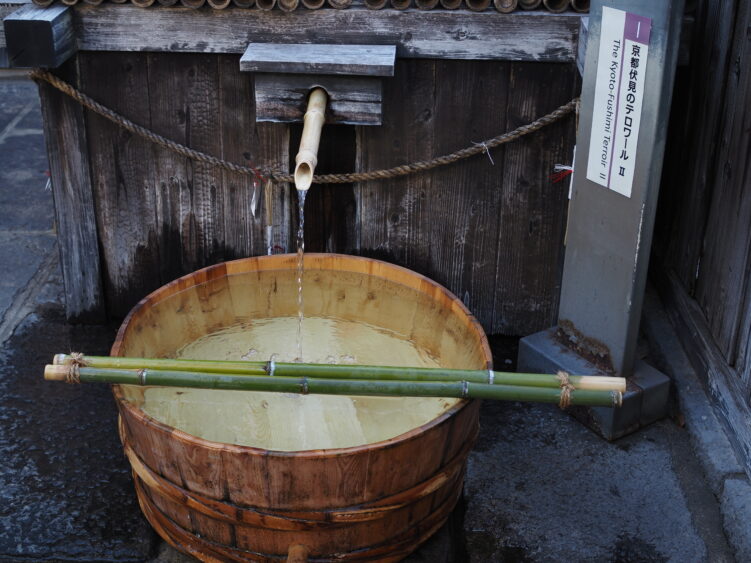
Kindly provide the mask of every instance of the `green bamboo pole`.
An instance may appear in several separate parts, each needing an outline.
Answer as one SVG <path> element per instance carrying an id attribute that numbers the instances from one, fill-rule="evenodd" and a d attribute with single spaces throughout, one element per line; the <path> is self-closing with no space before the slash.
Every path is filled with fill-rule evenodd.
<path id="1" fill-rule="evenodd" d="M 427 381 L 442 381 L 446 382 L 465 381 L 475 383 L 555 388 L 560 388 L 563 382 L 554 375 L 504 372 L 485 370 L 457 370 L 441 368 L 426 368 L 329 364 L 314 364 L 250 361 L 233 362 L 228 361 L 130 358 L 102 356 L 89 356 L 57 354 L 52 362 L 56 365 L 68 365 L 75 362 L 82 366 L 105 368 L 167 370 L 255 376 L 270 375 L 285 377 L 306 377 L 310 378 L 366 380 Z M 582 376 L 570 375 L 567 380 L 574 388 L 592 390 L 612 390 L 625 392 L 626 384 L 624 378 L 600 376 Z"/>
<path id="2" fill-rule="evenodd" d="M 330 379 L 320 379 L 304 377 L 262 376 L 146 369 L 135 370 L 57 365 L 48 365 L 45 370 L 45 379 L 59 381 L 113 383 L 135 385 L 190 387 L 197 388 L 254 391 L 271 391 L 307 394 L 391 396 L 468 398 L 557 403 L 562 406 L 579 405 L 615 407 L 621 405 L 622 395 L 619 391 L 578 390 L 481 383 L 465 381 L 401 381 Z"/>

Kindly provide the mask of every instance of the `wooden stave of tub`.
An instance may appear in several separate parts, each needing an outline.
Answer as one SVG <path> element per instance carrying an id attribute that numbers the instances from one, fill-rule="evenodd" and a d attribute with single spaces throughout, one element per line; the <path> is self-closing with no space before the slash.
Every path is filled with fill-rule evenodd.
<path id="1" fill-rule="evenodd" d="M 268 10 L 277 9 L 288 12 L 300 9 L 300 3 L 305 9 L 315 10 L 327 7 L 335 9 L 348 9 L 352 4 L 352 0 L 286 0 L 278 2 L 274 0 L 263 0 L 259 3 L 254 0 L 59 0 L 67 5 L 72 6 L 80 2 L 96 6 L 106 1 L 119 4 L 130 2 L 138 7 L 147 8 L 153 6 L 173 6 L 179 3 L 183 6 L 196 9 L 207 5 L 213 9 L 223 10 L 231 6 L 242 9 L 251 9 Z M 490 9 L 491 3 L 497 11 L 504 14 L 520 10 L 544 9 L 558 14 L 569 9 L 586 14 L 589 10 L 589 0 L 573 0 L 569 1 L 553 0 L 510 0 L 449 0 L 415 0 L 414 7 L 423 10 L 431 10 L 439 7 L 452 10 L 464 8 L 474 11 L 483 11 Z M 387 8 L 401 11 L 413 6 L 412 0 L 363 0 L 366 8 L 376 10 Z M 32 0 L 34 4 L 44 8 L 50 5 L 56 0 Z"/>
<path id="2" fill-rule="evenodd" d="M 138 498 L 144 514 L 160 535 L 177 549 L 206 561 L 280 561 L 293 546 L 307 546 L 311 561 L 376 559 L 395 562 L 412 552 L 445 522 L 462 491 L 466 457 L 477 436 L 479 401 L 461 401 L 434 420 L 397 437 L 374 444 L 348 448 L 294 452 L 279 452 L 203 440 L 153 419 L 125 398 L 121 386 L 112 386 L 120 414 L 120 436 L 132 468 Z M 306 254 L 306 272 L 330 269 L 387 278 L 422 292 L 452 314 L 459 312 L 483 357 L 484 367 L 490 367 L 491 355 L 482 328 L 455 296 L 428 279 L 396 266 L 358 257 Z M 124 321 L 112 349 L 112 355 L 127 355 L 129 338 L 151 306 L 171 296 L 194 290 L 208 298 L 216 294 L 203 285 L 233 275 L 251 275 L 261 269 L 282 264 L 293 267 L 294 258 L 289 255 L 244 259 L 206 268 L 162 287 L 140 302 Z M 240 480 L 251 474 L 267 485 L 257 489 Z M 302 483 L 290 476 L 306 475 Z M 416 460 L 415 451 L 427 453 Z M 355 475 L 360 476 L 348 485 L 344 484 Z M 342 550 L 342 533 L 348 540 Z M 358 473 L 357 468 L 367 468 L 366 473 Z"/>

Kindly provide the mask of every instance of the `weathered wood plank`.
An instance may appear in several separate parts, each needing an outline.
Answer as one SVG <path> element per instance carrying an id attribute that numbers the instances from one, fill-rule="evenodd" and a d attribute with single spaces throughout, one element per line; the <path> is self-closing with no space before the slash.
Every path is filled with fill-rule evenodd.
<path id="1" fill-rule="evenodd" d="M 692 37 L 691 54 L 692 66 L 685 70 L 678 68 L 669 137 L 666 147 L 665 169 L 660 196 L 660 206 L 655 227 L 655 264 L 673 269 L 690 295 L 694 294 L 701 259 L 704 236 L 712 191 L 712 179 L 715 175 L 717 142 L 723 112 L 727 65 L 729 61 L 735 11 L 735 1 L 719 2 L 705 0 L 697 9 L 696 24 Z"/>
<path id="2" fill-rule="evenodd" d="M 73 28 L 72 9 L 63 5 L 55 5 L 43 9 L 28 3 L 5 17 L 3 23 L 8 61 L 12 67 L 36 67 L 57 68 L 76 53 L 76 44 Z"/>
<path id="3" fill-rule="evenodd" d="M 306 74 L 350 75 L 377 76 L 393 76 L 396 51 L 396 47 L 392 45 L 340 45 L 306 44 L 250 43 L 240 59 L 240 69 L 245 72 L 289 73 Z"/>
<path id="4" fill-rule="evenodd" d="M 182 229 L 183 221 L 190 209 L 188 160 L 159 145 L 151 145 L 151 156 L 156 199 L 154 214 L 155 228 L 157 233 L 159 262 L 158 270 L 152 275 L 162 283 L 175 279 L 187 271 L 189 267 L 183 246 Z M 156 133 L 184 144 L 187 142 L 185 131 L 187 116 L 187 104 L 184 80 L 191 71 L 190 57 L 161 54 L 157 55 L 147 54 L 148 89 L 150 100 L 150 122 L 152 130 Z"/>
<path id="5" fill-rule="evenodd" d="M 418 227 L 425 222 L 420 217 L 429 212 L 428 198 L 433 196 L 430 178 L 426 173 L 383 181 L 358 183 L 355 188 L 359 204 L 359 252 L 365 256 L 377 258 L 408 267 L 441 282 L 440 273 L 431 266 L 430 251 L 434 242 L 430 237 L 432 233 L 423 231 Z M 358 154 L 356 164 L 356 171 L 364 171 L 399 165 L 434 157 L 433 132 L 438 119 L 435 114 L 435 61 L 398 60 L 394 79 L 384 83 L 384 106 L 388 108 L 381 127 L 357 127 Z"/>
<path id="6" fill-rule="evenodd" d="M 691 362 L 713 400 L 715 404 L 715 412 L 729 431 L 727 435 L 739 454 L 739 459 L 751 475 L 751 427 L 748 423 L 751 418 L 751 408 L 749 408 L 747 391 L 741 387 L 737 373 L 727 365 L 724 355 L 718 348 L 706 318 L 696 302 L 688 296 L 679 279 L 673 274 L 660 276 L 660 292 L 669 315 L 676 329 Z"/>
<path id="7" fill-rule="evenodd" d="M 382 88 L 381 79 L 376 78 L 282 74 L 270 74 L 260 73 L 255 76 L 255 92 L 256 116 L 259 121 L 280 122 L 302 122 L 310 91 L 315 85 L 325 89 L 329 98 L 326 114 L 326 123 L 366 125 L 380 125 L 382 120 Z"/>
<path id="8" fill-rule="evenodd" d="M 740 2 L 735 17 L 735 29 L 727 77 L 725 101 L 719 146 L 715 157 L 717 164 L 713 177 L 714 189 L 703 247 L 703 253 L 697 286 L 696 298 L 705 313 L 710 328 L 729 365 L 735 365 L 738 353 L 741 321 L 744 313 L 745 293 L 751 268 L 750 258 L 751 246 L 751 190 L 747 181 L 749 155 L 751 151 L 751 44 L 747 31 L 751 26 L 751 3 Z"/>
<path id="9" fill-rule="evenodd" d="M 253 76 L 239 71 L 236 57 L 231 55 L 218 56 L 219 74 L 219 96 L 221 156 L 226 160 L 263 168 L 286 169 L 289 156 L 289 131 L 286 125 L 257 123 L 252 99 L 253 93 Z M 225 257 L 229 259 L 262 254 L 266 254 L 263 196 L 264 185 L 259 185 L 255 217 L 252 213 L 253 179 L 245 175 L 223 171 L 224 211 L 224 235 Z M 286 247 L 290 218 L 289 189 L 280 189 L 276 195 L 275 218 L 278 227 L 277 238 L 283 233 L 284 239 L 278 238 L 277 243 Z"/>
<path id="10" fill-rule="evenodd" d="M 30 2 L 30 0 L 2 0 L 0 3 L 0 20 L 4 19 L 7 16 L 16 11 L 25 4 Z M 9 68 L 9 63 L 7 53 L 4 26 L 0 24 L 0 68 Z"/>
<path id="11" fill-rule="evenodd" d="M 156 244 L 157 234 L 153 220 L 156 203 L 152 178 L 151 146 L 148 141 L 125 131 L 93 112 L 86 112 L 86 125 L 93 190 L 95 197 L 108 313 L 117 317 L 124 316 L 132 305 L 158 286 L 159 254 Z M 80 54 L 81 88 L 94 98 L 128 118 L 149 126 L 150 102 L 146 68 L 146 54 L 135 53 L 121 54 Z"/>
<path id="12" fill-rule="evenodd" d="M 155 7 L 145 10 L 129 5 L 103 4 L 96 7 L 79 4 L 75 6 L 74 20 L 79 49 L 97 51 L 149 51 L 242 53 L 251 42 L 299 43 L 396 45 L 398 57 L 567 62 L 575 61 L 580 15 L 571 13 L 521 12 L 506 15 L 490 11 L 479 13 L 463 11 L 380 10 L 375 11 L 356 6 L 346 10 L 299 10 L 292 12 L 231 9 L 206 11 L 175 7 Z"/>
<path id="13" fill-rule="evenodd" d="M 506 146 L 493 150 L 490 156 L 483 155 L 431 172 L 429 176 L 432 183 L 428 196 L 429 210 L 419 228 L 425 231 L 432 240 L 430 252 L 433 271 L 440 272 L 441 279 L 475 314 L 483 325 L 492 329 L 495 288 L 498 281 L 496 277 L 496 250 L 503 205 L 503 163 Z M 469 142 L 487 139 L 508 128 L 506 109 L 509 95 L 509 79 L 511 63 L 486 62 L 436 61 L 436 95 L 433 140 L 435 154 L 445 154 L 463 147 Z M 493 92 L 492 103 L 487 102 L 487 92 Z"/>
<path id="14" fill-rule="evenodd" d="M 492 331 L 507 334 L 530 334 L 552 325 L 557 317 L 562 263 L 564 254 L 563 241 L 566 219 L 568 181 L 553 184 L 551 177 L 554 164 L 571 162 L 574 142 L 574 119 L 569 119 L 549 126 L 542 132 L 518 140 L 506 147 L 502 173 L 502 201 L 499 218 L 500 228 L 496 249 L 496 290 L 494 300 Z M 578 87 L 577 74 L 574 66 L 512 64 L 509 85 L 510 92 L 507 109 L 507 128 L 512 129 L 554 109 L 571 98 Z"/>
<path id="15" fill-rule="evenodd" d="M 106 317 L 101 276 L 98 235 L 87 147 L 88 143 L 83 111 L 80 105 L 47 84 L 39 86 L 55 208 L 57 232 L 66 303 L 66 316 L 70 321 L 101 322 Z M 77 83 L 75 65 L 71 62 L 59 72 L 62 78 Z"/>
<path id="16" fill-rule="evenodd" d="M 567 190 L 565 185 L 551 185 L 549 177 L 555 162 L 569 162 L 573 143 L 573 119 L 493 152 L 496 167 L 484 155 L 428 173 L 382 182 L 363 183 L 358 186 L 360 253 L 407 266 L 435 279 L 464 299 L 489 333 L 525 334 L 552 324 L 556 311 Z M 381 128 L 358 128 L 358 169 L 367 170 L 423 159 L 454 150 L 472 140 L 478 141 L 531 120 L 565 102 L 575 91 L 576 73 L 571 65 L 519 66 L 512 76 L 506 63 L 462 63 L 447 61 L 398 61 L 395 79 L 386 83 L 384 105 L 389 108 Z M 493 91 L 494 101 L 488 105 L 485 95 Z"/>
<path id="17" fill-rule="evenodd" d="M 320 184 L 311 189 L 307 197 L 305 207 L 305 238 L 306 250 L 313 252 L 356 253 L 357 229 L 357 204 L 353 184 Z M 318 154 L 317 172 L 322 174 L 329 173 L 349 172 L 354 170 L 357 151 L 355 127 L 342 125 L 325 125 Z M 302 131 L 302 125 L 292 126 L 291 157 L 294 158 L 295 150 L 298 146 Z"/>

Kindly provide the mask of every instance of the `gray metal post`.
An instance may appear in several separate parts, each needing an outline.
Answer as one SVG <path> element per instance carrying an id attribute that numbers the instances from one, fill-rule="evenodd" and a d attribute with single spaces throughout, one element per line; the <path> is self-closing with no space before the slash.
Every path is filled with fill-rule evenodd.
<path id="1" fill-rule="evenodd" d="M 683 14 L 683 0 L 594 0 L 591 9 L 574 172 L 560 304 L 558 327 L 522 339 L 519 356 L 520 369 L 535 371 L 559 370 L 629 376 L 630 384 L 622 412 L 595 409 L 581 414 L 608 438 L 615 438 L 664 415 L 669 382 L 663 374 L 634 359 L 649 258 Z"/>

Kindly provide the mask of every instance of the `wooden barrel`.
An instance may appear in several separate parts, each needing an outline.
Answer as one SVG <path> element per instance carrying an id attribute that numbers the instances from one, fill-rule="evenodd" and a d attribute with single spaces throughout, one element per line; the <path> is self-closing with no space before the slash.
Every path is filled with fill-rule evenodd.
<path id="1" fill-rule="evenodd" d="M 120 437 L 132 466 L 137 495 L 144 514 L 160 535 L 176 548 L 205 561 L 276 561 L 304 557 L 312 561 L 347 560 L 396 561 L 408 555 L 444 524 L 461 493 L 467 456 L 477 435 L 479 402 L 448 399 L 442 412 L 428 422 L 387 440 L 344 448 L 300 451 L 280 451 L 206 440 L 160 422 L 140 409 L 139 400 L 148 388 L 112 386 L 120 413 Z M 491 368 L 491 354 L 482 328 L 457 298 L 436 283 L 404 268 L 365 258 L 325 254 L 305 255 L 305 314 L 357 320 L 403 335 L 428 350 L 444 368 Z M 205 268 L 162 287 L 140 302 L 122 324 L 111 354 L 116 356 L 167 357 L 198 337 L 255 317 L 296 315 L 296 258 L 290 255 L 243 259 Z"/>

